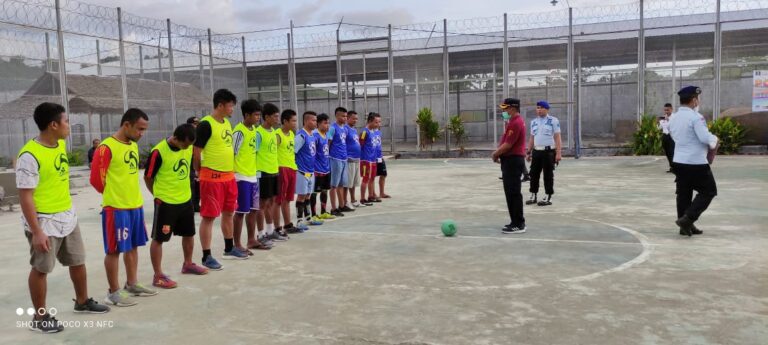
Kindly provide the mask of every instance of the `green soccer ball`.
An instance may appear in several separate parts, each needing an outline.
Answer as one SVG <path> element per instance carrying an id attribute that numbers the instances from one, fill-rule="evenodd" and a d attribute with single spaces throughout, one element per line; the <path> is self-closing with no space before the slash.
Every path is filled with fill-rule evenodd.
<path id="1" fill-rule="evenodd" d="M 450 237 L 454 236 L 456 234 L 457 230 L 456 226 L 453 220 L 444 220 L 442 223 L 441 228 L 442 232 L 445 236 Z"/>

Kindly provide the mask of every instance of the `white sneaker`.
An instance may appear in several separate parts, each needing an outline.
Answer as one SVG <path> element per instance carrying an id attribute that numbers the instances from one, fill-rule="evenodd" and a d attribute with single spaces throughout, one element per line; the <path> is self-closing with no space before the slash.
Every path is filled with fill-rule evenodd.
<path id="1" fill-rule="evenodd" d="M 365 207 L 366 206 L 362 204 L 358 201 L 356 201 L 351 205 L 355 208 Z"/>
<path id="2" fill-rule="evenodd" d="M 346 205 L 346 207 L 347 207 L 353 210 L 355 209 L 355 206 L 352 204 L 348 202 Z"/>

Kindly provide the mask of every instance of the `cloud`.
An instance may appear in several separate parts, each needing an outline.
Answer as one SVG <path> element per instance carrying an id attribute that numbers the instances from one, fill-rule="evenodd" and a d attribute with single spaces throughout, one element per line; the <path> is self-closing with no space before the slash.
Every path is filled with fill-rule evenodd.
<path id="1" fill-rule="evenodd" d="M 125 11 L 138 16 L 160 19 L 170 18 L 174 22 L 192 27 L 203 28 L 209 27 L 213 30 L 219 32 L 233 32 L 239 30 L 235 15 L 232 0 L 195 0 L 191 1 L 171 0 L 85 0 L 89 3 L 109 7 L 120 7 Z"/>
<path id="2" fill-rule="evenodd" d="M 341 11 L 333 13 L 327 13 L 323 16 L 326 18 L 333 19 L 330 21 L 338 21 L 343 17 L 345 22 L 359 24 L 364 24 L 378 26 L 386 26 L 387 24 L 398 25 L 413 23 L 415 22 L 415 17 L 409 10 L 402 8 L 393 8 L 374 11 L 363 10 L 355 11 Z"/>

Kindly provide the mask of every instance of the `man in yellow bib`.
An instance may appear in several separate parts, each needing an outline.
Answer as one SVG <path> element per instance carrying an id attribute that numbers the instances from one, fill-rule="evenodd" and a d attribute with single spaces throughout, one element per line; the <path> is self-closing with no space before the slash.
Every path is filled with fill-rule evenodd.
<path id="1" fill-rule="evenodd" d="M 171 235 L 181 236 L 184 261 L 181 270 L 182 274 L 206 274 L 208 270 L 192 262 L 195 230 L 194 208 L 191 202 L 192 193 L 189 187 L 190 182 L 192 154 L 193 150 L 191 146 L 195 140 L 195 127 L 190 124 L 182 124 L 175 129 L 173 135 L 157 144 L 152 150 L 145 170 L 144 181 L 149 191 L 153 194 L 155 209 L 151 236 L 150 255 L 154 272 L 153 285 L 160 288 L 175 288 L 178 284 L 162 271 L 162 244 L 170 240 Z"/>
<path id="2" fill-rule="evenodd" d="M 286 109 L 280 114 L 281 128 L 276 131 L 279 141 L 277 157 L 278 157 L 279 173 L 280 184 L 279 192 L 275 200 L 283 217 L 284 226 L 279 226 L 280 218 L 278 217 L 275 222 L 277 231 L 286 237 L 288 233 L 296 233 L 300 231 L 291 223 L 290 204 L 294 199 L 296 183 L 296 176 L 297 168 L 294 149 L 295 141 L 295 134 L 297 123 L 297 114 L 294 110 Z"/>
<path id="3" fill-rule="evenodd" d="M 140 284 L 137 277 L 138 261 L 137 248 L 146 244 L 148 237 L 144 221 L 143 202 L 139 184 L 139 154 L 137 142 L 148 128 L 149 122 L 148 116 L 140 109 L 132 108 L 126 111 L 121 120 L 121 125 L 114 135 L 104 140 L 96 151 L 91 172 L 90 183 L 103 197 L 102 222 L 105 256 L 105 267 L 109 284 L 109 294 L 104 302 L 118 306 L 131 306 L 137 303 L 128 296 L 152 296 L 158 293 Z M 122 291 L 119 287 L 119 257 L 122 252 L 124 258 L 127 281 Z"/>
<path id="4" fill-rule="evenodd" d="M 221 216 L 221 227 L 225 243 L 224 257 L 240 259 L 248 259 L 247 254 L 234 250 L 233 229 L 233 217 L 237 204 L 237 187 L 234 171 L 234 151 L 232 145 L 232 128 L 228 119 L 232 114 L 237 101 L 236 96 L 227 89 L 219 89 L 214 93 L 213 100 L 214 109 L 211 115 L 204 117 L 196 129 L 196 138 L 193 154 L 193 164 L 200 182 L 201 206 L 200 214 L 202 218 L 200 226 L 200 239 L 203 252 L 202 264 L 210 270 L 221 270 L 222 266 L 211 254 L 211 242 L 213 222 L 217 217 Z"/>
<path id="5" fill-rule="evenodd" d="M 256 167 L 260 174 L 259 182 L 260 202 L 260 208 L 265 218 L 265 233 L 263 238 L 267 240 L 282 241 L 287 240 L 287 236 L 275 231 L 275 223 L 279 222 L 278 219 L 280 210 L 275 200 L 279 192 L 280 188 L 278 176 L 279 168 L 277 151 L 279 144 L 279 137 L 276 136 L 274 127 L 278 124 L 280 116 L 279 108 L 271 103 L 266 103 L 263 108 L 263 124 L 256 129 Z"/>
<path id="6" fill-rule="evenodd" d="M 84 246 L 74 209 L 73 210 L 69 189 L 69 166 L 64 139 L 68 137 L 70 130 L 68 117 L 63 106 L 52 103 L 42 103 L 35 108 L 33 117 L 40 131 L 40 135 L 26 143 L 20 151 L 16 165 L 16 182 L 23 214 L 24 230 L 30 246 L 30 271 L 28 281 L 32 303 L 36 311 L 29 329 L 43 333 L 54 333 L 62 331 L 64 327 L 46 310 L 47 276 L 53 269 L 56 259 L 63 265 L 69 267 L 69 273 L 75 289 L 76 298 L 74 312 L 79 313 L 107 313 L 110 309 L 106 305 L 100 305 L 88 296 Z"/>

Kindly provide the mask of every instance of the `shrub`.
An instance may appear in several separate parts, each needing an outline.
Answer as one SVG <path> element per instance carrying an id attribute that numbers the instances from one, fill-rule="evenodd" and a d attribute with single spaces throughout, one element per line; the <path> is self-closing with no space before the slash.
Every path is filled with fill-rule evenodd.
<path id="1" fill-rule="evenodd" d="M 745 136 L 747 129 L 736 121 L 729 117 L 725 117 L 709 122 L 708 125 L 710 132 L 718 137 L 720 141 L 720 146 L 718 150 L 718 154 L 730 154 L 738 152 L 739 147 L 745 143 Z"/>
<path id="2" fill-rule="evenodd" d="M 68 160 L 69 166 L 81 166 L 86 164 L 85 160 L 86 156 L 85 152 L 83 150 L 79 149 L 72 149 L 68 154 Z"/>
<path id="3" fill-rule="evenodd" d="M 464 145 L 468 137 L 466 131 L 463 121 L 459 115 L 450 117 L 447 127 L 446 125 L 446 130 L 450 132 L 451 135 L 454 140 L 455 146 L 459 148 L 460 151 L 464 152 Z"/>
<path id="4" fill-rule="evenodd" d="M 660 155 L 662 152 L 662 132 L 659 127 L 655 116 L 651 115 L 644 115 L 638 124 L 637 130 L 633 135 L 632 149 L 635 155 Z"/>
<path id="5" fill-rule="evenodd" d="M 432 144 L 441 137 L 441 130 L 438 122 L 434 120 L 432 111 L 428 108 L 422 108 L 419 112 L 415 121 L 419 127 L 420 139 L 420 149 L 424 150 L 429 146 L 431 147 Z"/>

